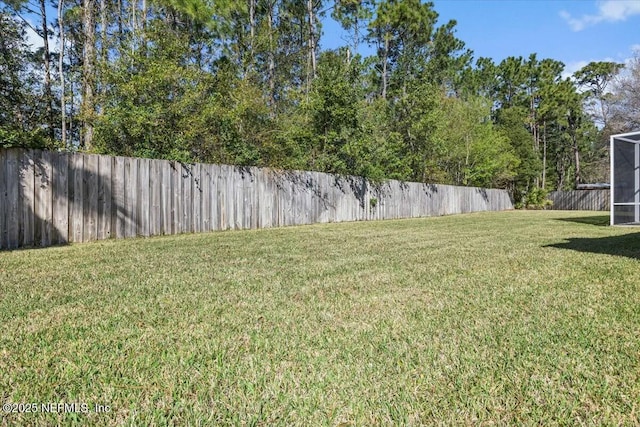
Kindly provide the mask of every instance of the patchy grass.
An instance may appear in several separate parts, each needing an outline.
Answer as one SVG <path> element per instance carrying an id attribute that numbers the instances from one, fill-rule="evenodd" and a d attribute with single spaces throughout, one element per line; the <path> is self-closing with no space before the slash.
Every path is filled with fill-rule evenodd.
<path id="1" fill-rule="evenodd" d="M 88 414 L 58 407 L 59 413 L 0 413 L 3 424 L 185 425 L 238 424 L 260 425 L 509 424 L 574 425 L 637 424 L 640 418 L 640 232 L 635 228 L 608 228 L 602 214 L 541 211 L 489 213 L 412 220 L 336 224 L 116 241 L 0 253 L 0 398 L 5 403 L 42 403 L 88 404 Z M 94 404 L 109 406 L 109 412 L 95 413 Z"/>

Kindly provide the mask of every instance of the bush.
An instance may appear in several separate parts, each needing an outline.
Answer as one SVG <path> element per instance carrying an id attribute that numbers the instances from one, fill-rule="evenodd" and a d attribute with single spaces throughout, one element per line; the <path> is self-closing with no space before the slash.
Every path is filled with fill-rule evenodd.
<path id="1" fill-rule="evenodd" d="M 547 198 L 548 194 L 547 190 L 543 188 L 534 187 L 525 195 L 523 203 L 525 209 L 545 209 L 552 206 L 553 202 Z"/>

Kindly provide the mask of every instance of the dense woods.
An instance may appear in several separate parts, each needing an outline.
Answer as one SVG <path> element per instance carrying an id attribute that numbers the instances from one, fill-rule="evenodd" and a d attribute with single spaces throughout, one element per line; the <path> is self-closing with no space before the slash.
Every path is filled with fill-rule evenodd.
<path id="1" fill-rule="evenodd" d="M 434 5 L 416 0 L 247 0 L 243 2 L 199 0 L 55 0 L 8 0 L 0 3 L 0 146 L 20 146 L 155 158 L 307 170 L 365 176 L 373 180 L 394 179 L 450 184 L 508 188 L 518 204 L 536 204 L 547 189 L 569 189 L 581 182 L 607 181 L 607 135 L 640 127 L 640 56 L 627 66 L 609 62 L 591 63 L 570 77 L 563 77 L 564 63 L 535 55 L 508 58 L 497 63 L 490 58 L 477 58 L 456 35 L 456 22 L 440 22 Z M 320 42 L 323 20 L 330 15 L 342 25 L 349 38 L 340 49 L 324 49 Z M 25 41 L 28 27 L 46 42 L 35 53 Z M 375 55 L 363 58 L 358 52 L 364 43 L 375 47 Z"/>

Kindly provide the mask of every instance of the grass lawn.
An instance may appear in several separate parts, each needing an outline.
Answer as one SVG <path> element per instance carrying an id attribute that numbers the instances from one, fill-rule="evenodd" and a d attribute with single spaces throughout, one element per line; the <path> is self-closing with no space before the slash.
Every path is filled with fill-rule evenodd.
<path id="1" fill-rule="evenodd" d="M 92 243 L 45 249 L 0 252 L 0 395 L 2 402 L 33 404 L 39 414 L 0 412 L 1 425 L 91 424 L 96 425 L 406 425 L 443 424 L 638 425 L 640 419 L 640 228 L 608 228 L 608 216 L 589 212 L 513 211 L 410 220 L 334 224 L 251 231 L 238 231 Z M 54 406 L 58 413 L 42 414 L 50 403 L 78 404 L 74 411 Z M 108 406 L 108 412 L 95 412 L 95 404 Z M 13 404 L 12 410 L 28 410 Z"/>

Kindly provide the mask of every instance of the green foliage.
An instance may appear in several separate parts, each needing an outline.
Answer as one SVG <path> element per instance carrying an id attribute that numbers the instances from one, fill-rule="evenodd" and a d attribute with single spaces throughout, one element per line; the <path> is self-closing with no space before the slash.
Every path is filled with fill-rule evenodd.
<path id="1" fill-rule="evenodd" d="M 510 186 L 509 186 L 516 201 L 521 201 L 528 189 L 534 186 L 535 179 L 541 174 L 542 166 L 541 158 L 536 154 L 533 138 L 526 128 L 526 110 L 516 107 L 503 108 L 498 111 L 497 118 L 497 127 L 508 140 L 513 151 L 519 160 L 517 167 L 515 169 L 516 174 Z"/>
<path id="2" fill-rule="evenodd" d="M 359 95 L 357 85 L 359 70 L 357 62 L 346 63 L 344 57 L 337 52 L 325 52 L 320 58 L 318 66 L 318 75 L 314 81 L 308 106 L 314 138 L 312 145 L 312 156 L 311 163 L 312 169 L 335 173 L 344 174 L 349 172 L 352 161 L 345 148 L 349 140 L 358 137 L 359 130 L 358 115 L 358 107 Z"/>
<path id="3" fill-rule="evenodd" d="M 523 207 L 527 209 L 545 209 L 552 206 L 552 201 L 547 198 L 548 194 L 548 191 L 542 188 L 534 187 L 527 193 L 522 204 L 516 207 Z"/>
<path id="4" fill-rule="evenodd" d="M 442 161 L 443 169 L 448 172 L 448 179 L 452 184 L 488 187 L 505 186 L 515 175 L 515 170 L 519 164 L 520 160 L 504 135 L 496 129 L 490 119 L 490 107 L 487 100 L 480 98 L 471 98 L 466 101 L 456 98 L 450 98 L 442 97 L 441 102 L 443 116 L 437 121 L 438 125 L 433 137 L 443 148 Z"/>
<path id="5" fill-rule="evenodd" d="M 354 174 L 367 177 L 372 180 L 378 182 L 388 179 L 409 180 L 412 173 L 410 158 L 406 153 L 406 147 L 401 136 L 391 124 L 390 113 L 387 103 L 380 99 L 369 102 L 360 102 L 358 106 L 360 131 L 357 138 L 350 139 L 343 149 L 351 160 Z"/>
<path id="6" fill-rule="evenodd" d="M 96 149 L 102 152 L 135 156 L 167 158 L 183 161 L 206 161 L 245 165 L 260 165 L 264 136 L 269 123 L 267 107 L 260 100 L 260 92 L 252 85 L 250 80 L 239 80 L 234 77 L 234 66 L 224 61 L 219 61 L 215 74 L 206 73 L 189 63 L 185 57 L 188 39 L 168 33 L 161 27 L 154 27 L 147 35 L 151 43 L 147 49 L 140 50 L 109 71 L 109 77 L 112 87 L 104 101 L 105 113 L 96 121 Z M 128 68 L 127 63 L 136 64 Z"/>
<path id="7" fill-rule="evenodd" d="M 44 98 L 37 79 L 37 72 L 35 68 L 36 59 L 25 42 L 26 37 L 25 25 L 0 10 L 0 75 L 0 147 L 53 148 L 55 144 L 47 135 L 44 125 L 47 121 L 44 112 Z"/>

